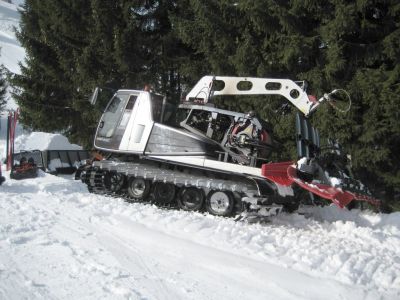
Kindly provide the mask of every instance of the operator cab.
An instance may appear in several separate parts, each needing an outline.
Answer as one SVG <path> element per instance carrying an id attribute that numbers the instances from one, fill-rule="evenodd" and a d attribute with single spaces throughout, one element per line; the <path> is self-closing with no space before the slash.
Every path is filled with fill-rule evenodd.
<path id="1" fill-rule="evenodd" d="M 216 151 L 221 150 L 219 146 L 208 139 L 190 133 L 182 129 L 179 124 L 182 119 L 186 117 L 185 110 L 178 112 L 177 107 L 167 102 L 166 97 L 158 94 L 145 91 L 131 90 L 119 90 L 112 98 L 109 102 L 100 120 L 95 137 L 94 144 L 95 148 L 106 151 L 137 154 L 153 156 L 180 155 L 202 156 L 206 157 L 215 156 Z"/>
<path id="2" fill-rule="evenodd" d="M 146 91 L 130 90 L 119 90 L 112 98 L 109 102 L 98 125 L 94 143 L 95 147 L 103 150 L 126 151 L 130 150 L 134 151 L 143 152 L 145 144 L 153 126 L 154 122 L 162 122 L 166 100 L 162 95 L 151 93 Z"/>

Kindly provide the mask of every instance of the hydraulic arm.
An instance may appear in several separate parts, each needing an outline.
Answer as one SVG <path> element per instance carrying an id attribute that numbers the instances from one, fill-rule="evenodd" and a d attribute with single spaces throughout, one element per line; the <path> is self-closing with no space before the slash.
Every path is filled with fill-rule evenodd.
<path id="1" fill-rule="evenodd" d="M 203 76 L 186 97 L 186 101 L 197 102 L 204 104 L 211 102 L 214 96 L 223 95 L 280 95 L 284 97 L 300 110 L 306 117 L 318 106 L 320 102 L 310 98 L 301 86 L 297 83 L 288 79 L 254 78 L 250 77 L 235 77 L 213 76 Z"/>

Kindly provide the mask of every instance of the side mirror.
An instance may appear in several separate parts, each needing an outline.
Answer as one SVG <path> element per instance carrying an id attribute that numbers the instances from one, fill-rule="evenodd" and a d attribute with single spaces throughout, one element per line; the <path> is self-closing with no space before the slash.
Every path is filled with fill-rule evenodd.
<path id="1" fill-rule="evenodd" d="M 89 101 L 91 105 L 95 105 L 96 104 L 99 92 L 100 89 L 97 86 L 89 99 Z"/>

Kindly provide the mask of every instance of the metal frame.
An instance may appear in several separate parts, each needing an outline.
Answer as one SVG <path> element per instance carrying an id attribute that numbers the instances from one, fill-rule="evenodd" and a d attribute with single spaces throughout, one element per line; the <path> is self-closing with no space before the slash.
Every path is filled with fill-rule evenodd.
<path id="1" fill-rule="evenodd" d="M 300 110 L 304 115 L 308 116 L 319 104 L 319 102 L 314 102 L 310 100 L 306 92 L 295 82 L 289 79 L 256 78 L 254 77 L 236 77 L 214 76 L 203 76 L 188 94 L 186 97 L 186 101 L 199 102 L 206 105 L 214 96 L 223 95 L 280 95 L 284 97 Z M 220 90 L 216 90 L 215 83 L 220 82 L 224 84 Z M 249 83 L 250 87 L 248 88 L 240 88 L 241 83 Z"/>

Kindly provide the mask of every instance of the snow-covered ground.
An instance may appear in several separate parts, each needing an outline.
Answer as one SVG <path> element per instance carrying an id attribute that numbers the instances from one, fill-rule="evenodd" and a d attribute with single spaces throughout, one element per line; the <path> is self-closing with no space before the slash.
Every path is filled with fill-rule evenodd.
<path id="1" fill-rule="evenodd" d="M 7 181 L 0 187 L 0 299 L 400 299 L 400 213 L 385 215 L 368 212 L 339 210 L 335 207 L 315 208 L 304 208 L 302 214 L 283 214 L 273 218 L 266 224 L 250 224 L 204 214 L 160 209 L 150 205 L 130 204 L 118 199 L 90 194 L 82 183 L 68 178 L 59 178 L 42 172 L 38 178 L 19 181 L 9 179 L 9 173 L 3 171 Z M 23 60 L 25 53 L 16 40 L 11 26 L 17 26 L 19 17 L 16 6 L 0 1 L 0 62 L 13 72 L 19 72 L 18 62 Z M 78 149 L 61 136 L 47 133 L 27 132 L 18 127 L 15 150 L 44 149 Z M 5 140 L 5 121 L 3 115 L 0 134 L 0 158 L 4 158 Z M 21 4 L 24 0 L 13 0 L 13 4 Z"/>
<path id="2" fill-rule="evenodd" d="M 284 214 L 273 218 L 269 224 L 252 224 L 195 213 L 160 209 L 150 205 L 125 203 L 122 199 L 115 199 L 88 193 L 86 187 L 79 182 L 42 173 L 40 177 L 23 181 L 7 180 L 0 188 L 0 299 L 232 299 L 400 299 L 400 214 L 383 215 L 357 211 L 339 211 L 335 206 L 308 209 L 306 215 Z"/>

